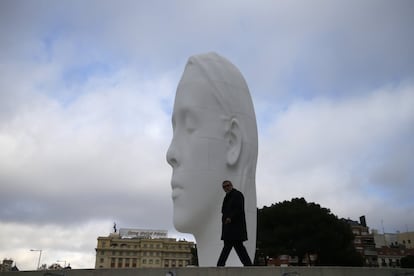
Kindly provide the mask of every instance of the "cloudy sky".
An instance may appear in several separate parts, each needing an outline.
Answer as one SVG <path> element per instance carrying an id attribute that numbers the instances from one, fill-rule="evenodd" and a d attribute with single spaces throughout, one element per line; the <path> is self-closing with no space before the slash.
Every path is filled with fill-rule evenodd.
<path id="1" fill-rule="evenodd" d="M 29 1 L 1 0 L 0 5 L 0 259 L 13 258 L 20 269 L 27 270 L 36 268 L 38 253 L 29 249 L 42 249 L 42 263 L 50 264 L 59 260 L 70 262 L 73 268 L 94 268 L 96 237 L 109 234 L 115 221 L 119 227 L 167 229 L 173 237 L 183 237 L 173 229 L 170 179 L 172 171 L 164 159 L 172 136 L 170 119 L 176 87 L 189 55 L 214 51 L 226 57 L 239 68 L 248 83 L 255 106 L 259 131 L 259 157 L 257 171 L 258 208 L 299 196 L 330 209 L 335 215 L 356 220 L 366 214 L 368 226 L 381 232 L 414 231 L 414 2 L 410 0 L 324 1 L 86 1 Z"/>

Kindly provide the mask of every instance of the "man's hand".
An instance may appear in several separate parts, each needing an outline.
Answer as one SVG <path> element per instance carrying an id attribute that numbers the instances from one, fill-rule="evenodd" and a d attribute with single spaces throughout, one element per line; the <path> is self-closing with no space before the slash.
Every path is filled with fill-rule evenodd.
<path id="1" fill-rule="evenodd" d="M 231 222 L 231 218 L 226 218 L 225 223 L 226 224 L 232 223 Z"/>

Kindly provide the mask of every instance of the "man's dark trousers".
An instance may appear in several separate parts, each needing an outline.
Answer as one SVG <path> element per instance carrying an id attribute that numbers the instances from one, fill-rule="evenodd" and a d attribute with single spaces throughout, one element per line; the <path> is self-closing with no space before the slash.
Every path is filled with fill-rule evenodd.
<path id="1" fill-rule="evenodd" d="M 237 241 L 231 240 L 225 240 L 224 242 L 224 246 L 221 253 L 218 261 L 217 266 L 224 266 L 232 248 L 234 247 L 236 252 L 244 266 L 252 266 L 252 263 L 245 247 L 243 244 L 243 241 L 235 240 Z"/>

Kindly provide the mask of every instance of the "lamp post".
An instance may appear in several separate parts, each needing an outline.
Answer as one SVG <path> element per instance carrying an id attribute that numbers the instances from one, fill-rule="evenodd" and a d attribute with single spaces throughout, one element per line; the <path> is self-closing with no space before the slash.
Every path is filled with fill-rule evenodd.
<path id="1" fill-rule="evenodd" d="M 39 256 L 37 266 L 37 270 L 39 269 L 40 263 L 42 252 L 42 250 L 40 249 L 30 249 L 30 251 L 35 252 L 39 252 Z"/>

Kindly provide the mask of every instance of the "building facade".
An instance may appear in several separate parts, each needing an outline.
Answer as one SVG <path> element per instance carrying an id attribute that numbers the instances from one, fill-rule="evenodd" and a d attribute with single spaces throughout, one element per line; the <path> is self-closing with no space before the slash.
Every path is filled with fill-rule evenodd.
<path id="1" fill-rule="evenodd" d="M 365 263 L 364 266 L 378 266 L 378 255 L 376 250 L 376 246 L 374 238 L 374 234 L 369 232 L 369 227 L 367 226 L 365 216 L 361 216 L 359 222 L 350 220 L 350 219 L 346 220 L 350 226 L 353 234 L 354 234 L 354 245 L 356 250 L 360 253 L 363 258 Z"/>
<path id="2" fill-rule="evenodd" d="M 377 230 L 373 230 L 374 237 L 377 248 L 380 248 L 385 246 L 388 247 L 402 247 L 408 249 L 414 249 L 414 232 L 406 232 L 388 233 L 380 234 Z"/>
<path id="3" fill-rule="evenodd" d="M 97 241 L 95 269 L 106 268 L 130 268 L 153 267 L 185 267 L 192 264 L 192 249 L 195 247 L 193 242 L 171 238 L 167 238 L 167 231 L 161 230 L 120 229 L 119 233 L 112 233 L 106 237 L 98 237 Z"/>
<path id="4" fill-rule="evenodd" d="M 377 249 L 378 255 L 378 262 L 380 267 L 400 267 L 401 265 L 401 259 L 409 255 L 414 255 L 414 249 L 406 249 L 403 247 L 383 247 Z"/>
<path id="5" fill-rule="evenodd" d="M 373 229 L 372 232 L 373 233 L 376 246 L 376 248 L 389 247 L 395 246 L 394 245 L 394 244 L 398 244 L 398 240 L 397 233 L 386 233 L 382 234 L 377 231 L 379 230 Z"/>
<path id="6" fill-rule="evenodd" d="M 17 267 L 15 265 L 13 266 L 14 261 L 11 259 L 3 259 L 3 260 L 0 264 L 0 272 L 18 271 L 19 271 Z"/>
<path id="7" fill-rule="evenodd" d="M 398 244 L 402 245 L 407 249 L 414 249 L 414 232 L 410 232 L 406 231 L 408 232 L 398 232 L 397 235 L 397 240 Z"/>

